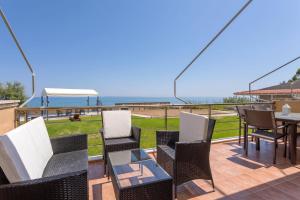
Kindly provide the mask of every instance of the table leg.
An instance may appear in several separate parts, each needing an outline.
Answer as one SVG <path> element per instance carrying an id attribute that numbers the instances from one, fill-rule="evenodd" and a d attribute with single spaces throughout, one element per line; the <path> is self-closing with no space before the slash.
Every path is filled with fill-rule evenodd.
<path id="1" fill-rule="evenodd" d="M 244 143 L 245 155 L 248 156 L 248 127 L 245 123 L 244 130 Z"/>
<path id="2" fill-rule="evenodd" d="M 290 124 L 288 127 L 289 140 L 290 148 L 290 156 L 291 164 L 296 164 L 297 152 L 297 125 L 295 124 Z"/>
<path id="3" fill-rule="evenodd" d="M 244 138 L 244 150 L 246 150 L 246 141 L 247 143 L 246 136 L 246 126 L 245 123 L 243 128 Z"/>

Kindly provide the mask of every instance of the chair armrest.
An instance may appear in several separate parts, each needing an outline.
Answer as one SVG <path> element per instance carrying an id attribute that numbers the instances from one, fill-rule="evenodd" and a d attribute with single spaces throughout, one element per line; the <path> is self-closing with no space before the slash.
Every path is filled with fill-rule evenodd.
<path id="1" fill-rule="evenodd" d="M 55 154 L 69 152 L 73 151 L 84 150 L 88 148 L 87 143 L 87 135 L 85 134 L 79 134 L 77 135 L 73 135 L 61 137 L 53 138 L 51 139 L 51 143 L 54 155 Z"/>
<path id="2" fill-rule="evenodd" d="M 134 125 L 131 130 L 132 132 L 132 136 L 138 143 L 139 144 L 140 144 L 141 130 L 142 129 L 138 127 L 134 127 Z"/>
<path id="3" fill-rule="evenodd" d="M 161 131 L 156 131 L 156 145 L 167 145 L 173 148 L 175 148 L 175 143 L 179 141 L 179 131 L 168 131 L 165 130 Z"/>
<path id="4" fill-rule="evenodd" d="M 286 135 L 287 135 L 287 131 L 288 125 L 287 123 L 283 123 L 282 125 L 277 125 L 276 128 L 276 132 L 274 133 L 280 133 Z M 274 129 L 273 131 L 275 131 Z"/>
<path id="5" fill-rule="evenodd" d="M 288 124 L 283 124 L 285 125 L 280 125 L 275 128 L 277 129 L 281 129 L 289 127 L 288 126 Z"/>
<path id="6" fill-rule="evenodd" d="M 0 185 L 0 199 L 11 200 L 19 199 L 26 200 L 39 200 L 37 199 L 49 200 L 58 199 L 56 200 L 75 199 L 81 199 L 88 200 L 88 189 L 87 170 L 75 172 L 49 177 L 45 177 L 38 179 L 10 184 Z"/>

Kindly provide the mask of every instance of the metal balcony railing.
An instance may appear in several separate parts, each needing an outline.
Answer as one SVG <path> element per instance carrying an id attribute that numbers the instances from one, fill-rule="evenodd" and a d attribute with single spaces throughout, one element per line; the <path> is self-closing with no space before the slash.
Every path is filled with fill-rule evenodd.
<path id="1" fill-rule="evenodd" d="M 102 154 L 102 142 L 100 137 L 99 130 L 102 126 L 101 111 L 106 110 L 128 109 L 132 111 L 132 124 L 139 127 L 142 129 L 141 148 L 155 148 L 155 134 L 156 130 L 179 130 L 179 114 L 181 111 L 197 113 L 197 114 L 206 115 L 217 120 L 213 138 L 216 139 L 234 137 L 238 135 L 239 127 L 239 120 L 235 109 L 236 105 L 243 105 L 241 104 L 188 104 L 184 105 L 141 105 L 119 106 L 106 106 L 84 107 L 52 107 L 44 108 L 40 107 L 28 108 L 16 108 L 16 126 L 17 126 L 36 117 L 43 116 L 47 126 L 50 137 L 54 137 L 64 135 L 80 133 L 84 133 L 88 134 L 89 150 L 89 155 L 98 155 Z M 79 122 L 71 122 L 68 118 L 75 113 L 80 113 L 81 121 Z M 260 103 L 250 103 L 253 104 L 262 104 Z"/>

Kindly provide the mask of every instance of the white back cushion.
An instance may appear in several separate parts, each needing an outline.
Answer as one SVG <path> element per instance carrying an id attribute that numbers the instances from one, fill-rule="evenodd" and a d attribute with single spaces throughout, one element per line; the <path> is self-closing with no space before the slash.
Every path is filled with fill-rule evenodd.
<path id="1" fill-rule="evenodd" d="M 190 142 L 198 140 L 205 140 L 207 139 L 208 121 L 209 121 L 208 117 L 196 114 L 184 112 L 180 112 L 180 128 L 179 141 L 182 142 Z"/>
<path id="2" fill-rule="evenodd" d="M 41 158 L 42 166 L 46 166 L 49 160 L 53 155 L 53 152 L 51 142 L 48 133 L 47 128 L 42 117 L 39 117 L 35 119 L 31 121 L 30 120 L 30 124 L 26 126 L 26 127 L 31 134 L 32 138 L 31 142 L 34 144 L 35 148 L 38 152 L 39 151 Z"/>
<path id="3" fill-rule="evenodd" d="M 39 117 L 11 131 L 0 137 L 0 165 L 4 172 L 6 176 L 11 183 L 41 178 L 44 170 L 49 160 L 53 156 L 53 152 L 47 130 L 42 117 Z"/>
<path id="4" fill-rule="evenodd" d="M 106 139 L 113 138 L 127 137 L 131 136 L 131 111 L 118 110 L 116 111 L 103 111 L 103 120 L 104 136 Z"/>

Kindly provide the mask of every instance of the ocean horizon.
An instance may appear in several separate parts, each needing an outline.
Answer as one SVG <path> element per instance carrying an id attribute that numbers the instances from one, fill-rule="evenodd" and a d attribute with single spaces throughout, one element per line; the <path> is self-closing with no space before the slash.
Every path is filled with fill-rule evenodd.
<path id="1" fill-rule="evenodd" d="M 134 97 L 114 96 L 104 96 L 100 98 L 102 105 L 107 106 L 111 106 L 116 104 L 117 103 L 135 103 L 156 102 L 169 102 L 172 104 L 178 104 L 182 103 L 174 97 Z M 87 106 L 87 97 L 49 97 L 49 107 L 76 107 Z M 183 97 L 184 100 L 197 104 L 214 103 L 222 103 L 224 97 Z M 36 97 L 31 101 L 29 102 L 27 106 L 30 107 L 40 107 L 41 105 L 41 97 Z M 89 105 L 92 106 L 96 106 L 96 97 L 90 97 L 89 100 Z"/>

